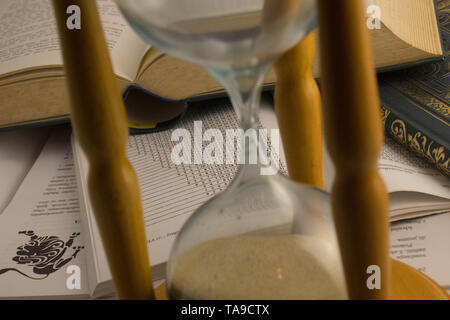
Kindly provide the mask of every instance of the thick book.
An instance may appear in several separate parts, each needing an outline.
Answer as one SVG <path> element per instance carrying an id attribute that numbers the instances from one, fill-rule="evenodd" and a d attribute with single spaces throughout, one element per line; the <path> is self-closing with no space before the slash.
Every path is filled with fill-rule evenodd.
<path id="1" fill-rule="evenodd" d="M 50 0 L 33 1 L 33 6 L 28 6 L 26 1 L 2 0 L 0 4 L 0 128 L 69 120 L 69 102 L 65 84 L 63 65 Z M 112 0 L 102 0 L 97 2 L 119 87 L 123 91 L 133 82 L 156 96 L 173 101 L 204 98 L 223 93 L 223 87 L 205 71 L 197 66 L 171 57 L 146 44 L 126 23 Z M 378 68 L 388 68 L 439 58 L 442 54 L 433 0 L 369 0 L 366 5 L 378 5 L 380 16 L 379 28 L 369 30 L 375 53 L 375 61 Z M 272 86 L 276 80 L 273 70 L 265 78 L 265 85 Z M 314 76 L 319 77 L 318 58 L 314 64 Z M 260 1 L 256 0 L 251 8 L 258 8 Z M 134 123 L 133 127 L 140 127 L 141 123 Z M 257 9 L 248 14 L 259 14 Z M 368 21 L 373 21 L 369 14 Z M 244 1 L 248 5 L 252 1 Z"/>
<path id="2" fill-rule="evenodd" d="M 444 51 L 444 58 L 439 61 L 403 70 L 386 73 L 379 75 L 379 87 L 382 106 L 383 121 L 387 134 L 416 154 L 434 165 L 444 174 L 450 177 L 450 95 L 449 66 L 450 36 L 450 2 L 442 0 L 437 1 L 438 17 Z"/>

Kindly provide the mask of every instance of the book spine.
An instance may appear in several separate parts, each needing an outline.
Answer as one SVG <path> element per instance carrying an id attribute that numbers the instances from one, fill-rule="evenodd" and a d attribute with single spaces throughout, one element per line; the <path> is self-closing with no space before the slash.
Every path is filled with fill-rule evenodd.
<path id="1" fill-rule="evenodd" d="M 450 171 L 449 167 L 450 161 L 450 150 L 430 137 L 424 130 L 401 117 L 394 111 L 382 106 L 381 108 L 383 125 L 385 128 L 386 134 L 418 156 L 436 167 L 441 172 L 448 177 L 450 177 Z"/>

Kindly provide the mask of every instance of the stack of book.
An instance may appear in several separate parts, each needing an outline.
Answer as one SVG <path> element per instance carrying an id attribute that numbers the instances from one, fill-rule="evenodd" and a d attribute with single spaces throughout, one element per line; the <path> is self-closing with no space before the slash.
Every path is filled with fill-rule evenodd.
<path id="1" fill-rule="evenodd" d="M 450 117 L 450 109 L 449 104 L 450 98 L 449 63 L 450 39 L 450 1 L 440 0 L 436 2 L 439 31 L 440 29 L 443 55 L 434 62 L 379 75 L 379 84 L 382 107 L 383 120 L 387 134 L 399 143 L 403 145 L 415 154 L 432 164 L 446 176 L 450 176 L 450 129 L 449 125 Z"/>

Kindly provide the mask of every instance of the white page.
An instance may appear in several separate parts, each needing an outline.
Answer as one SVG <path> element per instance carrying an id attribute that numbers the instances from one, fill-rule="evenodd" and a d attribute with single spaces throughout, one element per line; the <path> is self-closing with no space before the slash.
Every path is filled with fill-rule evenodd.
<path id="1" fill-rule="evenodd" d="M 442 286 L 450 290 L 450 213 L 446 213 L 417 219 L 393 223 L 391 226 L 391 244 L 390 253 L 393 258 L 410 265 L 426 274 Z"/>
<path id="2" fill-rule="evenodd" d="M 434 167 L 423 160 L 413 155 L 401 145 L 388 138 L 380 156 L 378 167 L 381 175 L 384 179 L 387 188 L 389 192 L 408 191 L 429 194 L 446 199 L 450 199 L 450 179 L 444 176 Z"/>
<path id="3" fill-rule="evenodd" d="M 0 5 L 0 75 L 27 68 L 52 65 L 63 65 L 54 15 L 50 0 L 1 0 Z M 133 81 L 141 58 L 148 47 L 127 24 L 120 14 L 113 0 L 98 0 L 97 2 L 113 64 L 116 74 Z"/>
<path id="4" fill-rule="evenodd" d="M 441 212 L 445 212 L 450 210 L 450 179 L 444 176 L 437 170 L 423 160 L 417 158 L 408 151 L 391 139 L 387 137 L 379 158 L 378 167 L 381 176 L 385 184 L 390 197 L 390 207 L 391 221 Z M 324 147 L 324 167 L 325 189 L 330 193 L 335 174 L 335 169 L 329 154 Z"/>
<path id="5" fill-rule="evenodd" d="M 415 156 L 387 136 L 384 145 L 380 154 L 378 165 L 379 171 L 385 183 L 387 189 L 389 193 L 402 191 L 415 192 L 434 195 L 434 196 L 444 198 L 442 200 L 450 199 L 450 180 L 441 174 L 439 171 L 423 160 Z M 330 191 L 334 178 L 335 170 L 329 155 L 326 151 L 324 156 L 325 170 L 325 189 Z"/>
<path id="6" fill-rule="evenodd" d="M 85 263 L 85 252 L 81 231 L 77 190 L 70 144 L 70 130 L 56 130 L 51 136 L 11 202 L 0 217 L 0 297 L 44 297 L 85 296 L 89 293 Z M 68 290 L 66 283 L 70 274 L 66 274 L 67 268 L 73 265 L 78 266 L 80 270 L 80 289 Z"/>
<path id="7" fill-rule="evenodd" d="M 109 48 L 112 62 L 115 73 L 131 81 L 134 81 L 137 74 L 138 68 L 142 58 L 150 46 L 143 41 L 127 23 L 121 14 L 114 0 L 97 0 L 97 5 Z"/>

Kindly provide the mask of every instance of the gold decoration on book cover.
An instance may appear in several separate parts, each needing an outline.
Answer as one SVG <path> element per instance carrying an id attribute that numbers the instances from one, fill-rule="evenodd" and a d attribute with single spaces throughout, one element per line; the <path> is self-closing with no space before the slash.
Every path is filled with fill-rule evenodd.
<path id="1" fill-rule="evenodd" d="M 406 132 L 406 126 L 403 120 L 394 120 L 391 126 L 391 131 L 397 141 L 403 144 L 407 145 Z"/>
<path id="2" fill-rule="evenodd" d="M 419 156 L 426 159 L 431 163 L 435 164 L 445 175 L 450 176 L 450 171 L 449 167 L 450 163 L 450 158 L 445 152 L 444 147 L 440 146 L 436 146 L 436 143 L 430 139 L 421 132 L 417 131 L 414 135 L 407 132 L 406 126 L 404 121 L 398 119 L 392 122 L 391 128 L 391 132 L 399 143 L 406 145 L 408 147 Z"/>
<path id="3" fill-rule="evenodd" d="M 401 89 L 405 92 L 412 98 L 421 103 L 430 109 L 434 111 L 448 120 L 450 117 L 450 109 L 449 105 L 433 96 L 423 89 L 416 86 L 408 81 L 400 81 L 395 85 L 400 89 Z"/>
<path id="4" fill-rule="evenodd" d="M 383 127 L 385 127 L 386 121 L 389 116 L 391 112 L 391 111 L 383 107 L 381 107 L 381 115 Z"/>

